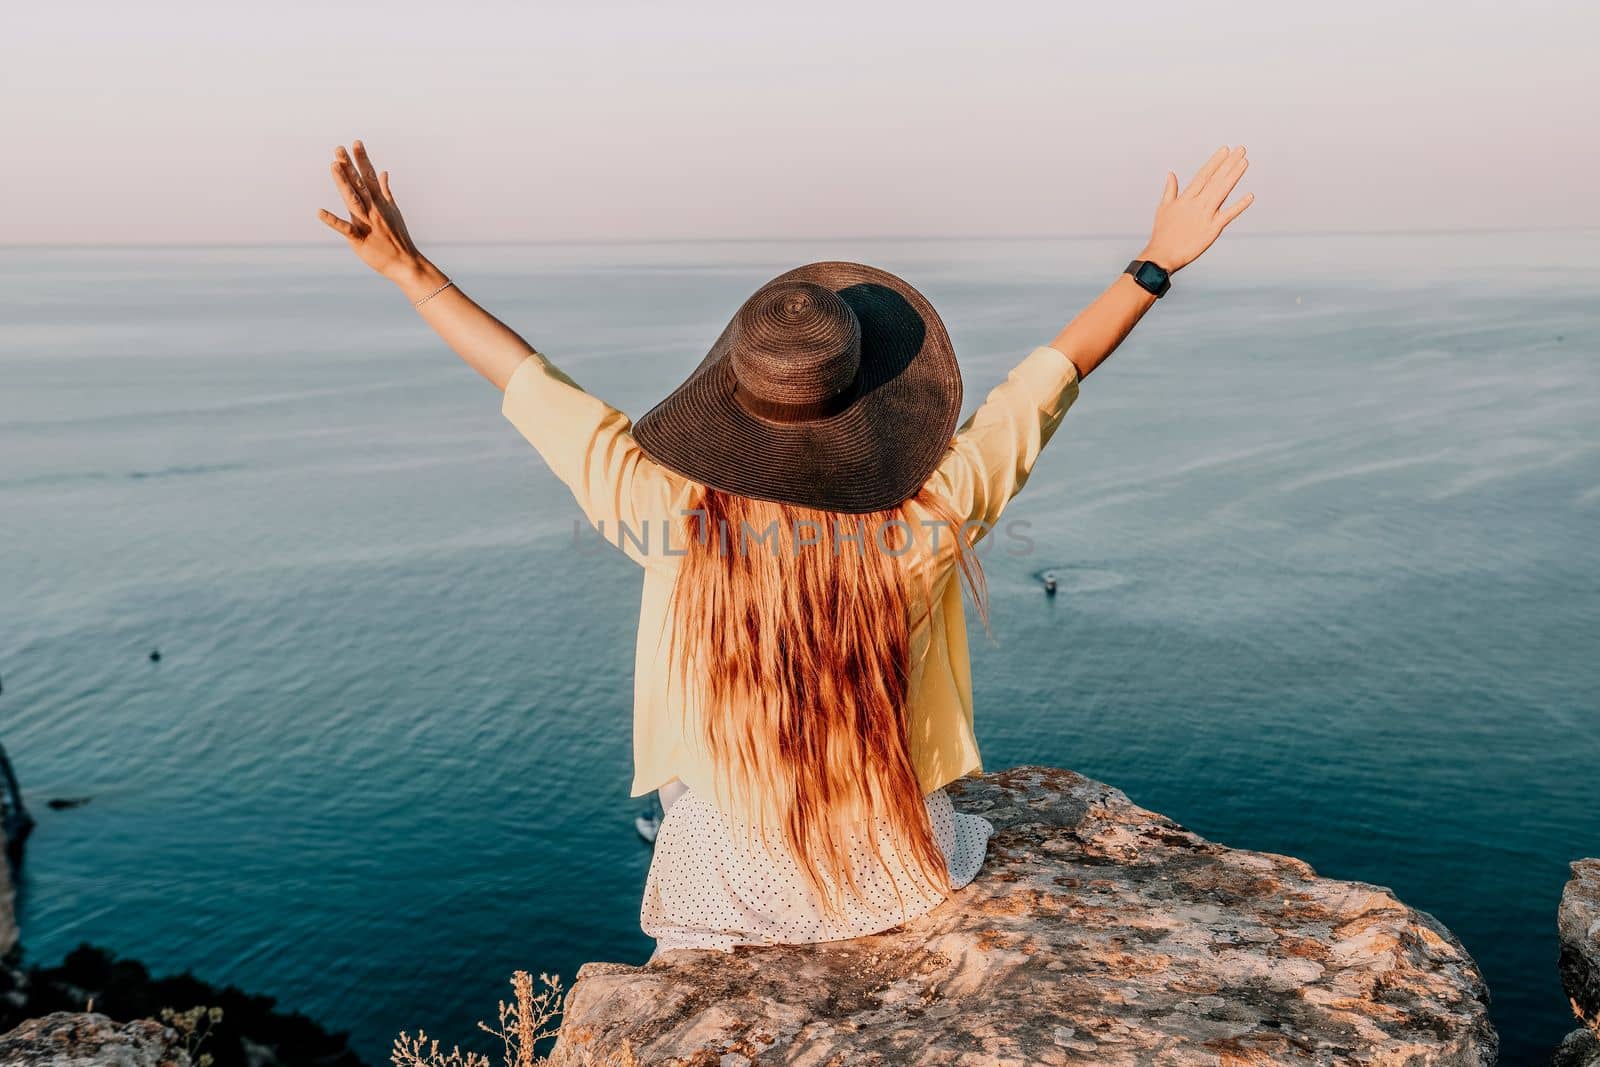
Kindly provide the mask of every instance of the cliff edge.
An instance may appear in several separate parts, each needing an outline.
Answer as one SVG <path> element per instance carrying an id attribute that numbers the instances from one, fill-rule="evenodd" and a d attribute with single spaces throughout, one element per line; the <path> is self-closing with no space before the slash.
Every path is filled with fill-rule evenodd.
<path id="1" fill-rule="evenodd" d="M 1323 878 L 1294 858 L 1226 848 L 1134 804 L 1120 791 L 1068 771 L 1027 766 L 950 786 L 958 809 L 986 816 L 997 828 L 984 869 L 974 883 L 928 915 L 884 934 L 818 946 L 776 946 L 723 953 L 682 950 L 642 967 L 598 963 L 582 967 L 568 998 L 553 1067 L 607 1064 L 693 1065 L 1086 1064 L 1100 1065 L 1494 1064 L 1498 1042 L 1487 1015 L 1488 992 L 1474 962 L 1455 936 L 1431 916 L 1402 904 L 1385 887 Z"/>
<path id="2" fill-rule="evenodd" d="M 1560 946 L 1559 967 L 1563 983 L 1575 1014 L 1583 1025 L 1568 1036 L 1552 1061 L 1552 1067 L 1600 1067 L 1600 859 L 1589 858 L 1571 863 L 1572 877 L 1563 891 L 1558 916 Z"/>
<path id="3" fill-rule="evenodd" d="M 57 1013 L 28 1021 L 0 1037 L 0 1063 L 10 1067 L 190 1067 L 191 1061 L 176 1032 L 151 1019 L 119 1023 L 95 1013 Z"/>

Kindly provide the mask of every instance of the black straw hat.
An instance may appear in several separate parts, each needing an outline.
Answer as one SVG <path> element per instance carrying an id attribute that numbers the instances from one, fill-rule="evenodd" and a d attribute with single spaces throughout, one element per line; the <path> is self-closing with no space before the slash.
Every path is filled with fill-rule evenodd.
<path id="1" fill-rule="evenodd" d="M 962 401 L 962 383 L 949 336 L 937 313 L 923 296 L 899 277 L 869 266 L 845 262 L 821 262 L 798 267 L 765 284 L 747 300 L 688 379 L 635 423 L 634 438 L 649 457 L 693 480 L 731 493 L 837 512 L 862 513 L 892 508 L 916 494 L 950 447 Z"/>

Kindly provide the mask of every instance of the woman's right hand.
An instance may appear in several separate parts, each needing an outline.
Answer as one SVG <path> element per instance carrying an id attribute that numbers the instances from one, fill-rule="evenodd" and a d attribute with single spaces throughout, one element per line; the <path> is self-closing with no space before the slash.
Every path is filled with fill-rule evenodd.
<path id="1" fill-rule="evenodd" d="M 1138 258 L 1150 261 L 1172 273 L 1192 262 L 1205 252 L 1227 226 L 1253 203 L 1253 194 L 1246 194 L 1224 209 L 1224 203 L 1248 168 L 1245 148 L 1241 146 L 1231 149 L 1225 146 L 1216 151 L 1185 188 L 1180 193 L 1176 175 L 1169 172 L 1149 242 Z"/>
<path id="2" fill-rule="evenodd" d="M 353 251 L 372 269 L 403 286 L 425 272 L 427 262 L 411 239 L 400 211 L 390 191 L 387 171 L 378 173 L 373 166 L 361 141 L 356 139 L 349 154 L 342 145 L 335 149 L 331 169 L 334 182 L 346 205 L 350 218 L 346 220 L 325 209 L 319 210 L 319 219 L 346 239 Z"/>

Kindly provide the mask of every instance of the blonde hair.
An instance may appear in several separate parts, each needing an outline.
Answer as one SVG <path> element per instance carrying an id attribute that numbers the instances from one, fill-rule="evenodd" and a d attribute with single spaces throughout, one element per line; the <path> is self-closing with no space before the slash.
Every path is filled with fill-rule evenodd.
<path id="1" fill-rule="evenodd" d="M 937 536 L 953 546 L 962 579 L 987 627 L 987 597 L 981 568 L 959 519 L 928 490 L 894 508 L 860 515 L 829 512 L 746 497 L 707 487 L 698 492 L 686 523 L 685 550 L 674 590 L 672 650 L 686 694 L 695 694 L 703 737 L 718 773 L 757 813 L 757 826 L 778 828 L 826 910 L 837 913 L 846 889 L 857 890 L 848 847 L 852 817 L 886 817 L 896 849 L 940 893 L 949 891 L 947 865 L 932 828 L 911 751 L 908 701 L 913 629 L 932 609 L 933 568 L 923 568 L 922 613 L 914 620 L 911 569 L 919 508 L 938 523 Z M 873 855 L 882 863 L 876 832 L 868 835 Z"/>

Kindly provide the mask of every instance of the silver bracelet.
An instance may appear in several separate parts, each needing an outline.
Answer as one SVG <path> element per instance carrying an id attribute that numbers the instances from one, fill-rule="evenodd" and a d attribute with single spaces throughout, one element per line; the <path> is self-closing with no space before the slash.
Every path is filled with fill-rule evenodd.
<path id="1" fill-rule="evenodd" d="M 444 284 L 414 302 L 414 307 L 419 308 L 426 302 L 453 285 L 453 281 L 447 280 Z"/>

